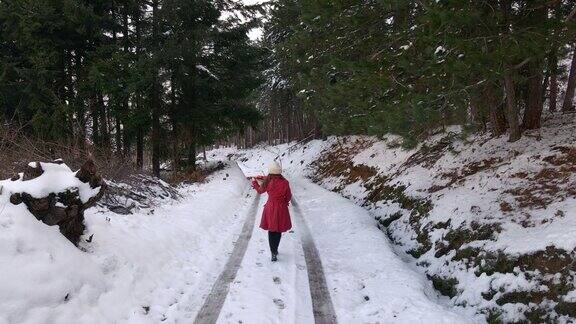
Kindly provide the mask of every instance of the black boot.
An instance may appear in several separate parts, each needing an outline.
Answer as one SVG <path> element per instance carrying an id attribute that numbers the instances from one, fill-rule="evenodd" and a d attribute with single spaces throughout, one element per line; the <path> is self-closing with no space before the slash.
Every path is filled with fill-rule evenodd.
<path id="1" fill-rule="evenodd" d="M 277 261 L 278 249 L 281 238 L 282 233 L 278 232 L 270 232 L 269 230 L 268 234 L 269 238 L 269 242 L 271 254 L 271 259 L 272 263 Z"/>

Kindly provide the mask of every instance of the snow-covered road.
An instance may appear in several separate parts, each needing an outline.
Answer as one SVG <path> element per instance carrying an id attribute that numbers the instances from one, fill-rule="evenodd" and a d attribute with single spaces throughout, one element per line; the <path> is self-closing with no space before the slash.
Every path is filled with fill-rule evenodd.
<path id="1" fill-rule="evenodd" d="M 231 285 L 216 323 L 335 323 L 334 317 L 341 323 L 462 323 L 473 322 L 440 303 L 437 294 L 426 279 L 407 265 L 393 252 L 385 235 L 376 228 L 373 220 L 366 211 L 351 202 L 300 177 L 290 178 L 295 197 L 292 212 L 295 228 L 283 236 L 278 263 L 270 263 L 266 233 L 258 228 L 258 222 L 254 223 L 252 235 L 238 272 Z M 316 252 L 316 256 L 305 253 L 306 245 L 312 243 Z M 317 273 L 321 273 L 323 283 L 316 284 L 318 277 Z M 261 211 L 259 207 L 258 214 L 247 216 L 259 218 Z"/>
<path id="2" fill-rule="evenodd" d="M 304 255 L 298 236 L 295 231 L 287 233 L 282 237 L 279 259 L 275 264 L 271 262 L 266 232 L 259 229 L 259 218 L 265 199 L 262 199 L 260 208 L 254 217 L 258 218 L 253 229 L 253 235 L 240 269 L 232 285 L 217 323 L 313 323 L 314 318 L 307 279 Z"/>

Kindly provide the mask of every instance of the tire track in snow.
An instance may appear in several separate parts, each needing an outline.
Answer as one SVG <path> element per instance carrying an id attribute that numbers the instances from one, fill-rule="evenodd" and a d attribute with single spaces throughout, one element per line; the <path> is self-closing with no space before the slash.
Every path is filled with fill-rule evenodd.
<path id="1" fill-rule="evenodd" d="M 245 222 L 241 232 L 237 240 L 230 256 L 223 270 L 212 287 L 210 293 L 206 298 L 203 305 L 197 315 L 194 322 L 196 324 L 216 323 L 220 314 L 221 310 L 229 291 L 230 285 L 236 276 L 246 252 L 248 244 L 251 238 L 255 221 L 255 215 L 259 205 L 260 195 L 256 195 L 247 213 Z"/>
<path id="2" fill-rule="evenodd" d="M 217 324 L 259 323 L 276 324 L 314 324 L 313 309 L 305 263 L 304 253 L 298 229 L 284 234 L 281 241 L 279 258 L 278 262 L 271 262 L 269 253 L 267 232 L 260 229 L 257 221 L 241 266 L 234 280 L 231 284 L 229 292 L 218 319 Z M 258 210 L 258 215 L 262 213 L 264 195 Z"/>
<path id="3" fill-rule="evenodd" d="M 302 234 L 300 236 L 304 253 L 308 273 L 308 277 L 315 323 L 318 324 L 337 324 L 337 319 L 325 278 L 324 272 L 319 254 L 309 229 L 305 221 L 301 210 L 296 200 L 293 197 L 292 203 L 294 219 L 298 227 Z"/>

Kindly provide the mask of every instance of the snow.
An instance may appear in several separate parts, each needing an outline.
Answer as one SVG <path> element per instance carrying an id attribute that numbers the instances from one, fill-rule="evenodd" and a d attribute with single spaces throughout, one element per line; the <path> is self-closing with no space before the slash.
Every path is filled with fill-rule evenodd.
<path id="1" fill-rule="evenodd" d="M 258 229 L 260 222 L 256 221 L 252 238 L 240 270 L 231 286 L 230 291 L 222 310 L 218 323 L 314 323 L 311 298 L 310 297 L 303 251 L 298 235 L 298 229 L 284 234 L 281 240 L 279 262 L 272 264 L 270 260 L 267 232 Z M 265 199 L 261 199 L 257 215 L 261 214 Z"/>
<path id="2" fill-rule="evenodd" d="M 202 304 L 202 291 L 210 290 L 210 284 L 220 271 L 226 260 L 229 245 L 241 224 L 245 193 L 248 183 L 242 173 L 235 167 L 216 174 L 208 184 L 181 189 L 186 199 L 125 216 L 102 210 L 89 210 L 86 215 L 87 237 L 93 235 L 92 243 L 82 243 L 87 252 L 80 251 L 60 234 L 57 227 L 50 227 L 38 221 L 28 212 L 23 204 L 17 206 L 10 204 L 6 192 L 1 195 L 0 234 L 0 323 L 146 323 L 190 321 Z"/>
<path id="3" fill-rule="evenodd" d="M 328 191 L 302 178 L 291 178 L 297 201 L 302 207 L 303 213 L 316 242 L 322 259 L 331 293 L 340 323 L 457 323 L 480 322 L 463 316 L 441 304 L 436 293 L 429 282 L 420 274 L 413 270 L 396 255 L 388 240 L 376 226 L 374 221 L 367 211 L 336 194 Z"/>
<path id="4" fill-rule="evenodd" d="M 400 50 L 401 49 L 405 51 L 409 49 L 413 44 L 414 43 L 410 42 L 408 44 L 400 46 Z"/>
<path id="5" fill-rule="evenodd" d="M 404 220 L 409 213 L 396 202 L 382 201 L 372 204 L 364 204 L 368 192 L 362 180 L 348 182 L 341 176 L 327 177 L 314 184 L 307 178 L 315 176 L 314 163 L 337 143 L 346 147 L 364 141 L 362 148 L 352 152 L 351 164 L 374 168 L 379 176 L 390 177 L 390 184 L 404 185 L 407 196 L 433 200 L 434 206 L 421 224 L 450 221 L 450 228 L 430 229 L 429 237 L 432 242 L 442 240 L 449 231 L 476 222 L 482 225 L 498 223 L 502 229 L 490 240 L 471 241 L 463 246 L 517 255 L 541 251 L 551 245 L 571 251 L 576 247 L 576 219 L 568 217 L 576 212 L 576 197 L 569 196 L 552 200 L 546 207 L 523 210 L 537 226 L 524 226 L 516 220 L 523 214 L 505 214 L 500 207 L 499 202 L 515 203 L 507 190 L 528 185 L 528 179 L 513 176 L 522 172 L 533 175 L 549 165 L 541 159 L 555 154 L 554 145 L 576 142 L 576 136 L 570 122 L 551 120 L 552 126 L 532 133 L 515 143 L 507 143 L 505 138 L 491 138 L 487 135 L 460 137 L 461 128 L 451 127 L 410 151 L 401 148 L 401 139 L 392 135 L 381 138 L 359 136 L 289 143 L 273 146 L 261 145 L 250 149 L 216 148 L 207 152 L 208 161 L 232 161 L 230 166 L 210 177 L 208 183 L 179 187 L 180 200 L 166 200 L 158 207 L 137 209 L 133 215 L 118 215 L 103 209 L 90 209 L 86 214 L 87 229 L 80 250 L 64 238 L 55 227 L 46 226 L 28 212 L 23 204 L 15 206 L 8 201 L 12 193 L 26 191 L 37 197 L 78 187 L 84 200 L 98 192 L 74 178 L 74 172 L 64 165 L 43 163 L 44 174 L 33 180 L 0 181 L 0 323 L 189 323 L 193 321 L 226 263 L 247 217 L 256 217 L 251 239 L 239 270 L 231 285 L 218 319 L 218 323 L 314 323 L 313 309 L 302 235 L 303 224 L 307 225 L 321 260 L 330 298 L 340 323 L 481 323 L 486 321 L 479 310 L 498 308 L 504 321 L 522 321 L 529 306 L 517 303 L 497 305 L 495 301 L 509 291 L 544 291 L 549 288 L 533 280 L 539 273 L 516 270 L 510 273 L 476 274 L 477 268 L 466 267 L 464 263 L 450 261 L 456 251 L 435 258 L 433 248 L 416 260 L 403 253 L 418 246 L 415 229 Z M 282 236 L 278 263 L 270 263 L 266 233 L 257 227 L 266 196 L 262 197 L 256 215 L 250 211 L 255 194 L 250 191 L 246 177 L 266 174 L 268 164 L 275 159 L 281 162 L 286 177 L 290 180 L 297 208 L 291 207 L 295 228 Z M 429 148 L 448 137 L 452 139 L 449 145 L 427 165 L 406 163 L 425 145 Z M 458 294 L 452 298 L 440 296 L 425 274 L 457 278 Z M 398 245 L 393 244 L 385 233 L 378 228 L 375 218 L 395 214 L 405 215 L 390 225 L 387 233 Z M 463 181 L 451 183 L 449 174 L 461 175 L 470 165 L 482 166 L 492 158 L 493 164 L 465 177 Z M 566 301 L 576 300 L 576 291 L 563 296 Z M 570 186 L 576 180 L 573 174 L 561 185 Z M 488 301 L 481 294 L 493 291 L 495 297 Z M 558 210 L 564 211 L 565 217 L 553 217 Z M 446 186 L 436 191 L 428 191 L 433 186 Z"/>
<path id="6" fill-rule="evenodd" d="M 441 46 L 438 46 L 435 50 L 434 54 L 437 55 L 445 53 L 446 51 L 445 47 Z"/>
<path id="7" fill-rule="evenodd" d="M 143 208 L 131 215 L 117 215 L 103 209 L 92 209 L 86 212 L 87 231 L 84 238 L 91 241 L 81 243 L 83 251 L 70 244 L 59 232 L 57 227 L 50 227 L 36 220 L 23 205 L 14 206 L 8 202 L 10 192 L 27 189 L 40 196 L 48 190 L 70 188 L 71 180 L 65 177 L 58 179 L 54 173 L 72 173 L 63 167 L 47 165 L 45 174 L 35 180 L 34 185 L 16 182 L 0 195 L 3 208 L 0 217 L 0 276 L 3 280 L 0 291 L 0 323 L 111 323 L 169 323 L 192 322 L 227 260 L 246 217 L 259 217 L 265 200 L 261 200 L 257 214 L 248 213 L 253 194 L 247 195 L 249 173 L 261 174 L 272 159 L 279 157 L 290 180 L 305 221 L 309 226 L 323 262 L 327 283 L 340 323 L 381 322 L 411 323 L 424 320 L 429 323 L 463 323 L 475 321 L 449 309 L 432 288 L 429 282 L 398 257 L 367 211 L 303 178 L 307 168 L 335 138 L 324 141 L 313 141 L 305 144 L 289 143 L 270 149 L 265 147 L 244 151 L 225 149 L 209 152 L 210 159 L 227 159 L 250 153 L 241 166 L 245 172 L 233 166 L 213 175 L 208 183 L 180 188 L 182 201 L 173 200 L 155 208 Z M 300 232 L 297 226 L 282 238 L 279 263 L 270 264 L 266 233 L 259 229 L 256 221 L 248 248 L 240 269 L 231 287 L 218 321 L 222 323 L 235 323 L 239 320 L 248 323 L 313 323 L 314 319 Z"/>
<path id="8" fill-rule="evenodd" d="M 356 141 L 366 141 L 370 144 L 351 155 L 352 164 L 375 168 L 379 175 L 390 178 L 390 185 L 404 185 L 406 196 L 432 200 L 433 208 L 422 222 L 422 226 L 450 221 L 449 229 L 432 228 L 428 235 L 432 243 L 442 240 L 451 229 L 468 228 L 471 223 L 486 225 L 498 224 L 499 228 L 491 239 L 471 241 L 460 248 L 472 247 L 494 253 L 504 253 L 512 257 L 543 251 L 550 246 L 570 252 L 576 248 L 576 219 L 569 216 L 576 214 L 576 197 L 565 194 L 567 189 L 576 184 L 576 174 L 572 175 L 557 183 L 559 191 L 545 207 L 520 207 L 510 192 L 517 188 L 528 188 L 532 183 L 530 179 L 544 169 L 554 167 L 543 159 L 560 153 L 556 147 L 572 147 L 576 140 L 576 134 L 573 130 L 576 116 L 566 115 L 561 117 L 547 116 L 543 129 L 528 132 L 517 143 L 508 143 L 506 137 L 492 138 L 488 133 L 463 137 L 461 127 L 448 127 L 411 151 L 403 149 L 399 138 L 392 136 L 380 138 L 357 136 L 342 138 L 331 137 L 325 141 L 312 141 L 287 151 L 295 143 L 226 152 L 231 158 L 240 160 L 246 174 L 263 174 L 268 162 L 279 156 L 293 183 L 302 181 L 303 176 L 314 176 L 313 162 L 339 142 L 346 147 L 355 145 Z M 539 291 L 546 288 L 538 280 L 550 275 L 523 272 L 518 269 L 513 273 L 476 274 L 478 267 L 467 267 L 466 263 L 452 261 L 456 251 L 451 251 L 443 257 L 434 257 L 436 250 L 434 247 L 417 260 L 407 256 L 401 257 L 420 273 L 434 274 L 447 278 L 457 278 L 457 295 L 446 303 L 457 306 L 457 312 L 475 317 L 490 308 L 503 311 L 502 319 L 506 321 L 525 321 L 526 305 L 517 304 L 498 305 L 495 301 L 509 292 Z M 385 217 L 397 213 L 405 215 L 390 226 L 388 233 L 398 245 L 391 247 L 400 254 L 419 247 L 416 238 L 417 234 L 407 221 L 409 211 L 404 211 L 398 203 L 386 201 L 366 205 L 365 200 L 368 192 L 362 181 L 349 182 L 341 176 L 318 179 L 323 188 L 337 191 L 352 202 L 365 207 L 369 213 L 364 227 L 375 228 L 372 217 Z M 406 164 L 410 157 L 424 146 L 431 147 L 447 138 L 451 141 L 439 156 L 430 161 L 430 165 Z M 461 176 L 471 165 L 480 168 L 458 182 L 451 183 L 451 175 Z M 330 209 L 333 203 L 315 193 L 312 198 L 325 205 L 315 212 Z M 343 232 L 345 225 L 333 230 L 341 234 L 335 240 L 342 242 L 348 235 Z M 501 202 L 511 203 L 515 211 L 503 212 Z M 375 321 L 348 310 L 360 322 Z M 385 239 L 383 243 L 371 242 L 370 246 L 391 246 Z M 571 292 L 562 299 L 569 301 L 575 298 L 575 292 Z M 541 308 L 549 304 L 552 310 L 555 305 L 552 301 L 540 303 Z M 496 292 L 489 301 L 482 294 Z M 430 192 L 432 186 L 439 186 L 438 191 Z M 322 224 L 327 229 L 333 221 Z M 557 317 L 558 321 L 565 322 L 567 318 Z M 320 238 L 327 230 L 316 233 Z M 218 149 L 210 153 L 218 156 Z M 516 176 L 523 173 L 529 175 L 525 177 Z M 521 222 L 525 219 L 529 221 L 528 225 Z M 336 248 L 332 246 L 320 252 Z"/>
<path id="9" fill-rule="evenodd" d="M 1 197 L 2 211 L 0 217 L 0 277 L 2 281 L 0 288 L 0 323 L 41 323 L 61 321 L 71 323 L 82 318 L 82 305 L 96 302 L 98 296 L 106 290 L 105 276 L 94 261 L 86 256 L 61 235 L 57 227 L 46 226 L 29 213 L 24 205 L 15 206 L 8 203 L 8 196 L 4 194 Z M 65 305 L 71 310 L 76 309 L 76 314 L 55 314 L 59 305 Z M 65 301 L 66 295 L 73 296 L 70 300 Z"/>
<path id="10" fill-rule="evenodd" d="M 280 158 L 296 199 L 309 226 L 323 262 L 327 280 L 338 318 L 341 323 L 374 323 L 383 322 L 406 323 L 422 322 L 433 323 L 452 323 L 483 322 L 482 317 L 469 316 L 450 309 L 425 278 L 397 255 L 385 235 L 377 228 L 374 219 L 368 212 L 351 202 L 312 183 L 303 176 L 310 174 L 310 164 L 317 159 L 320 153 L 338 140 L 334 136 L 325 141 L 315 140 L 302 144 L 291 143 L 270 147 L 264 146 L 234 152 L 234 148 L 217 149 L 208 153 L 213 158 L 224 157 L 238 159 L 240 166 L 246 175 L 264 174 L 266 165 L 276 157 Z M 302 278 L 304 263 L 300 244 L 293 233 L 285 234 L 281 243 L 279 264 L 266 266 L 268 257 L 266 235 L 256 228 L 242 268 L 236 278 L 222 312 L 221 323 L 253 322 L 282 323 L 290 322 L 313 323 L 309 310 L 310 305 L 309 296 L 305 293 L 308 287 Z M 273 300 L 282 300 L 282 312 Z M 274 277 L 282 278 L 282 284 L 274 284 Z M 294 231 L 297 235 L 299 230 L 296 224 Z M 390 143 L 398 138 L 390 137 Z M 261 311 L 270 308 L 271 313 Z M 292 218 L 296 217 L 292 208 Z M 286 276 L 289 281 L 285 284 Z"/>
<path id="11" fill-rule="evenodd" d="M 9 180 L 0 181 L 0 188 L 2 188 L 2 194 L 9 196 L 14 193 L 20 193 L 25 192 L 36 198 L 46 197 L 50 193 L 58 193 L 78 188 L 80 198 L 84 204 L 92 197 L 98 194 L 100 187 L 92 189 L 89 184 L 81 182 L 73 171 L 66 164 L 46 163 L 41 162 L 39 166 L 44 170 L 43 174 L 36 178 L 25 181 L 22 180 L 23 175 L 21 173 L 19 179 L 15 181 Z M 28 164 L 32 167 L 36 167 L 36 162 Z"/>
<path id="12" fill-rule="evenodd" d="M 219 80 L 219 78 L 206 67 L 203 65 L 199 64 L 195 66 L 197 69 L 206 73 L 211 77 L 217 80 Z"/>
<path id="13" fill-rule="evenodd" d="M 355 155 L 352 161 L 356 164 L 363 164 L 368 166 L 375 167 L 384 172 L 388 172 L 402 163 L 411 155 L 415 152 L 411 150 L 409 151 L 403 149 L 397 145 L 400 138 L 396 136 L 388 136 L 383 139 L 374 143 L 371 147 L 362 151 Z"/>
<path id="14" fill-rule="evenodd" d="M 62 314 L 55 316 L 52 311 L 58 304 L 65 303 L 71 308 L 83 309 L 79 302 L 84 301 L 94 302 L 106 289 L 105 277 L 93 260 L 87 257 L 60 234 L 57 226 L 50 227 L 37 220 L 27 209 L 24 204 L 12 205 L 9 200 L 12 194 L 26 192 L 37 198 L 45 197 L 50 193 L 57 193 L 69 190 L 79 190 L 81 200 L 85 202 L 98 193 L 100 188 L 93 189 L 75 177 L 76 173 L 64 164 L 39 163 L 44 171 L 38 178 L 22 181 L 23 173 L 17 181 L 5 180 L 0 182 L 0 277 L 2 281 L 0 288 L 0 323 L 39 323 L 57 321 L 71 322 L 85 318 Z M 30 163 L 29 166 L 36 167 L 36 163 Z"/>

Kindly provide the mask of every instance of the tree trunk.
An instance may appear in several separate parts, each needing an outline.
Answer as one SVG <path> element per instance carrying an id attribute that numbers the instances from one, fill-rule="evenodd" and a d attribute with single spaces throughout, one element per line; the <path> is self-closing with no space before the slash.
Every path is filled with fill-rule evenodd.
<path id="1" fill-rule="evenodd" d="M 122 141 L 121 124 L 120 120 L 118 116 L 116 116 L 115 121 L 115 132 L 116 156 L 119 157 L 122 155 Z"/>
<path id="2" fill-rule="evenodd" d="M 550 89 L 549 96 L 549 110 L 554 113 L 557 109 L 558 85 L 558 60 L 557 55 L 558 54 L 554 53 L 550 60 L 550 81 L 549 85 Z"/>
<path id="3" fill-rule="evenodd" d="M 494 103 L 490 108 L 490 117 L 492 128 L 492 132 L 493 136 L 500 136 L 505 133 L 507 128 L 507 124 L 505 112 L 505 103 Z"/>
<path id="4" fill-rule="evenodd" d="M 576 84 L 576 46 L 575 44 L 569 75 L 568 80 L 564 102 L 562 107 L 562 111 L 565 112 L 573 111 L 574 109 L 573 100 L 575 92 Z"/>
<path id="5" fill-rule="evenodd" d="M 97 107 L 97 105 L 94 100 L 90 100 L 91 104 L 91 108 L 92 126 L 92 141 L 94 146 L 98 148 L 102 147 L 101 146 L 100 129 L 100 119 L 101 119 L 99 115 L 100 111 Z"/>
<path id="6" fill-rule="evenodd" d="M 471 92 L 469 101 L 470 103 L 470 111 L 469 116 L 471 125 L 472 125 L 477 129 L 486 129 L 486 119 L 491 117 L 490 113 L 489 113 L 492 106 L 490 98 L 488 91 L 489 84 L 487 84 L 482 86 L 478 87 Z"/>
<path id="7" fill-rule="evenodd" d="M 552 48 L 548 57 L 548 68 L 550 80 L 549 81 L 548 106 L 550 112 L 554 112 L 557 110 L 558 92 L 558 52 L 560 47 L 558 38 L 560 31 L 558 28 L 555 28 L 552 33 L 551 37 L 552 41 Z M 548 12 L 552 15 L 550 16 L 558 23 L 558 27 L 562 25 L 561 21 L 563 20 L 562 7 L 562 2 L 557 2 L 557 4 Z"/>
<path id="8" fill-rule="evenodd" d="M 122 134 L 123 140 L 122 138 L 123 148 L 123 155 L 128 158 L 131 159 L 131 155 L 132 137 L 128 132 L 125 125 L 123 123 L 123 129 Z"/>
<path id="9" fill-rule="evenodd" d="M 544 75 L 544 79 L 543 84 L 541 88 L 541 96 L 542 104 L 544 105 L 545 101 L 546 102 L 549 84 L 550 82 L 550 72 L 548 69 Z"/>
<path id="10" fill-rule="evenodd" d="M 143 161 L 144 155 L 144 141 L 142 127 L 138 125 L 136 144 L 136 164 L 138 168 L 138 169 L 142 170 L 144 165 Z"/>
<path id="11" fill-rule="evenodd" d="M 112 149 L 112 125 L 111 120 L 114 119 L 114 129 L 115 153 L 117 157 L 121 157 L 121 138 L 120 129 L 119 112 L 117 108 L 115 111 L 111 111 L 108 107 L 111 107 L 111 100 L 116 100 L 121 98 L 111 98 L 109 95 L 108 100 L 108 105 L 107 107 L 103 105 L 106 110 L 107 128 L 107 148 L 106 146 L 107 153 L 111 153 Z M 112 31 L 112 41 L 115 47 L 118 43 L 116 27 L 116 15 L 115 6 L 111 6 Z"/>
<path id="12" fill-rule="evenodd" d="M 129 116 L 129 107 L 130 109 L 128 91 L 125 85 L 123 88 L 124 92 L 122 100 L 123 113 L 117 112 L 116 115 L 116 126 L 117 156 L 128 156 L 130 149 L 129 150 L 128 136 L 126 130 L 121 127 L 122 124 L 121 119 L 125 119 L 125 116 Z M 129 4 L 125 3 L 123 8 L 122 17 L 122 32 L 123 36 L 122 40 L 124 49 L 124 54 L 128 57 L 130 53 L 129 44 L 129 10 L 128 5 Z M 123 68 L 127 69 L 127 65 Z"/>
<path id="13" fill-rule="evenodd" d="M 518 118 L 518 110 L 516 100 L 515 86 L 512 75 L 510 70 L 507 70 L 504 74 L 504 82 L 506 97 L 506 104 L 505 109 L 506 119 L 508 123 L 509 131 L 509 142 L 514 142 L 520 139 L 521 135 Z"/>
<path id="14" fill-rule="evenodd" d="M 505 110 L 501 98 L 501 94 L 499 97 L 496 91 L 496 84 L 490 83 L 486 85 L 483 93 L 484 101 L 488 105 L 489 117 L 492 129 L 492 134 L 495 136 L 500 136 L 506 132 L 507 125 L 506 124 Z"/>
<path id="15" fill-rule="evenodd" d="M 178 130 L 176 116 L 177 113 L 176 108 L 176 91 L 175 80 L 174 75 L 172 75 L 170 84 L 171 90 L 171 101 L 170 108 L 171 115 L 170 117 L 172 125 L 172 171 L 174 172 L 178 171 L 179 167 L 179 160 L 180 158 L 179 153 L 179 149 Z"/>
<path id="16" fill-rule="evenodd" d="M 541 118 L 544 100 L 543 99 L 543 79 L 544 81 L 543 69 L 544 63 L 542 59 L 532 58 L 527 65 L 528 78 L 526 88 L 526 106 L 522 125 L 524 129 L 536 129 L 541 127 Z M 529 13 L 528 18 L 532 21 L 544 21 L 548 14 L 548 8 L 545 6 L 534 7 Z"/>
<path id="17" fill-rule="evenodd" d="M 136 57 L 140 58 L 142 54 L 141 34 L 141 17 L 142 13 L 141 11 L 140 4 L 137 4 L 133 13 L 134 20 L 135 42 L 135 49 Z M 143 137 L 144 130 L 140 120 L 139 123 L 134 129 L 133 133 L 136 137 L 136 164 L 138 169 L 142 170 L 144 165 L 143 160 L 143 152 L 144 148 Z M 139 89 L 136 89 L 134 93 L 133 105 L 132 109 L 136 112 L 140 109 L 142 109 L 142 102 Z M 126 152 L 130 152 L 130 145 L 129 140 L 125 140 L 126 145 L 125 150 Z M 128 134 L 128 130 L 124 129 L 124 134 Z M 131 136 L 127 136 L 127 138 L 131 138 Z"/>
<path id="18" fill-rule="evenodd" d="M 158 71 L 155 67 L 152 73 L 154 74 L 152 81 L 151 105 L 152 113 L 152 132 L 151 136 L 152 148 L 152 170 L 154 175 L 158 177 L 160 176 L 160 103 L 158 81 L 157 79 Z M 158 0 L 153 0 L 152 3 L 153 20 L 152 27 L 152 35 L 153 41 L 158 41 Z"/>
<path id="19" fill-rule="evenodd" d="M 189 140 L 188 151 L 188 159 L 187 157 L 188 167 L 191 168 L 192 170 L 196 170 L 196 144 L 194 140 L 192 139 Z"/>
<path id="20" fill-rule="evenodd" d="M 100 145 L 107 154 L 110 148 L 110 138 L 108 124 L 108 120 L 106 112 L 106 106 L 104 102 L 103 96 L 100 92 L 97 96 L 98 105 L 101 131 L 100 130 L 101 141 Z"/>
<path id="21" fill-rule="evenodd" d="M 527 101 L 523 121 L 523 129 L 536 129 L 541 127 L 541 117 L 543 109 L 542 91 L 543 73 L 540 61 L 533 60 L 528 65 L 528 71 L 529 75 L 527 83 Z"/>
<path id="22" fill-rule="evenodd" d="M 521 138 L 521 133 L 518 118 L 518 109 L 516 99 L 516 90 L 512 72 L 514 72 L 512 68 L 509 64 L 505 64 L 504 77 L 504 87 L 506 99 L 505 113 L 509 128 L 509 142 L 515 142 Z M 510 15 L 512 0 L 503 0 L 500 2 L 501 10 L 507 27 L 510 21 Z M 510 31 L 506 29 L 504 32 L 508 33 Z"/>
<path id="23" fill-rule="evenodd" d="M 67 104 L 69 108 L 72 112 L 68 119 L 70 124 L 68 126 L 72 132 L 74 138 L 78 135 L 74 131 L 74 121 L 73 112 L 74 104 L 76 101 L 74 87 L 72 79 L 73 79 L 73 57 L 71 51 L 67 49 L 66 53 L 67 67 L 66 76 L 67 98 L 68 102 Z"/>
<path id="24" fill-rule="evenodd" d="M 75 103 L 75 108 L 76 118 L 77 122 L 76 127 L 78 127 L 77 136 L 77 144 L 80 150 L 84 150 L 87 138 L 87 134 L 86 130 L 87 126 L 86 115 L 86 109 L 84 100 L 84 94 L 79 86 L 80 80 L 84 80 L 84 71 L 82 67 L 83 61 L 83 53 L 82 49 L 76 48 L 74 55 L 74 61 L 76 78 L 74 80 L 76 91 Z"/>

